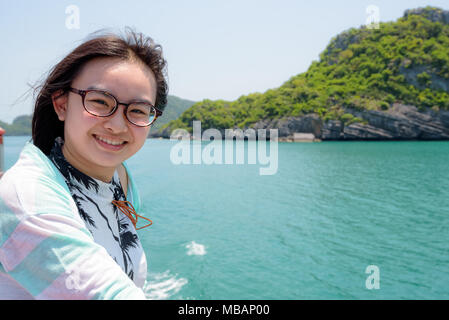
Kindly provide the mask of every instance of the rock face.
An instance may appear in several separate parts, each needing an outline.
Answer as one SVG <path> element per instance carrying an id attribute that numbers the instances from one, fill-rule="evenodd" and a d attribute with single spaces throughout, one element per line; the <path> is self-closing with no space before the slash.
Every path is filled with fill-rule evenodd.
<path id="1" fill-rule="evenodd" d="M 261 129 L 278 129 L 278 136 L 287 138 L 291 137 L 293 139 L 295 133 L 312 133 L 315 137 L 319 137 L 321 133 L 322 122 L 318 115 L 314 114 L 310 114 L 303 117 L 290 117 L 279 119 L 268 119 L 260 121 L 250 127 L 256 130 Z"/>
<path id="2" fill-rule="evenodd" d="M 152 138 L 163 138 L 168 139 L 170 138 L 170 134 L 171 130 L 170 128 L 166 128 L 162 130 L 152 131 L 150 131 L 149 137 Z"/>
<path id="3" fill-rule="evenodd" d="M 405 11 L 404 16 L 405 17 L 407 17 L 411 15 L 421 15 L 433 22 L 439 22 L 445 24 L 449 24 L 449 11 L 438 9 L 420 8 L 416 8 L 418 9 L 410 9 Z"/>
<path id="4" fill-rule="evenodd" d="M 440 111 L 436 112 L 431 109 L 421 112 L 414 106 L 410 106 L 398 104 L 394 104 L 388 111 L 378 111 L 372 110 L 364 111 L 346 110 L 350 113 L 365 120 L 368 124 L 356 123 L 342 127 L 340 139 L 349 140 L 358 139 L 381 140 L 438 140 L 449 139 L 449 111 Z M 321 139 L 328 139 L 324 135 Z"/>
<path id="5" fill-rule="evenodd" d="M 427 85 L 431 88 L 437 90 L 441 90 L 449 92 L 449 79 L 446 79 L 438 75 L 432 70 L 431 66 L 426 66 L 423 65 L 419 66 L 415 66 L 408 68 L 401 66 L 399 69 L 400 74 L 404 76 L 406 81 L 416 87 L 420 89 L 425 89 Z M 429 84 L 424 84 L 419 81 L 419 75 L 424 73 L 428 74 L 429 78 Z"/>
<path id="6" fill-rule="evenodd" d="M 338 120 L 322 121 L 317 114 L 311 114 L 301 117 L 290 117 L 279 119 L 266 119 L 253 124 L 250 128 L 255 130 L 256 135 L 258 129 L 263 129 L 266 133 L 266 138 L 269 138 L 269 129 L 278 129 L 278 137 L 280 141 L 298 141 L 298 137 L 302 137 L 305 133 L 309 140 L 430 140 L 449 140 L 449 111 L 435 111 L 431 109 L 424 111 L 419 111 L 415 106 L 411 106 L 399 104 L 395 104 L 387 111 L 365 110 L 361 111 L 347 108 L 345 111 L 352 114 L 356 117 L 363 119 L 365 123 L 354 123 L 347 125 L 343 122 Z M 167 129 L 152 136 L 155 137 L 170 138 L 170 130 Z M 224 139 L 225 136 L 224 129 L 219 129 Z M 244 131 L 249 128 L 243 128 Z M 313 134 L 314 138 L 309 134 Z"/>
<path id="7" fill-rule="evenodd" d="M 418 111 L 417 107 L 398 104 L 394 104 L 389 110 L 385 111 L 366 110 L 360 111 L 346 108 L 346 112 L 352 114 L 356 117 L 364 119 L 365 123 L 354 123 L 346 126 L 342 121 L 334 120 L 323 122 L 317 115 L 313 114 L 302 117 L 293 117 L 275 120 L 265 120 L 256 123 L 252 128 L 259 129 L 278 129 L 279 137 L 281 139 L 294 141 L 295 133 L 313 133 L 316 139 L 325 140 L 445 140 L 449 139 L 449 111 L 437 111 L 429 110 L 422 112 Z"/>

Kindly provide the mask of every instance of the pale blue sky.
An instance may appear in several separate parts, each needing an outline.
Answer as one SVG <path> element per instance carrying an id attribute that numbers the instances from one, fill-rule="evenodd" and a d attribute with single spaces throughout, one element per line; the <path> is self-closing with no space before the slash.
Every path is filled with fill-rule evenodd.
<path id="1" fill-rule="evenodd" d="M 306 71 L 312 61 L 317 59 L 332 37 L 345 30 L 365 24 L 368 16 L 366 9 L 370 4 L 379 7 L 380 21 L 391 21 L 401 17 L 406 9 L 431 5 L 449 9 L 448 0 L 390 0 L 386 1 L 364 0 L 331 1 L 273 0 L 250 0 L 203 1 L 199 0 L 129 1 L 98 0 L 92 1 L 56 1 L 0 0 L 0 31 L 2 46 L 0 53 L 1 68 L 0 79 L 0 120 L 11 122 L 17 115 L 31 114 L 33 107 L 32 97 L 13 103 L 28 89 L 27 82 L 35 83 L 55 64 L 92 32 L 102 28 L 122 31 L 124 26 L 131 26 L 152 37 L 163 46 L 168 65 L 170 94 L 197 101 L 207 98 L 233 100 L 242 95 L 277 87 L 294 75 Z M 80 28 L 76 30 L 66 28 L 66 8 L 70 5 L 76 5 L 80 12 Z"/>

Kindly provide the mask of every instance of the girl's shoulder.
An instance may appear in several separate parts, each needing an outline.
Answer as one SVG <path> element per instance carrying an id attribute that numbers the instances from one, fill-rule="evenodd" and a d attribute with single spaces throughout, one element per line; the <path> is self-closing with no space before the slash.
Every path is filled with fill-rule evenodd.
<path id="1" fill-rule="evenodd" d="M 47 156 L 31 143 L 27 143 L 21 153 L 17 162 L 8 170 L 4 174 L 0 180 L 0 209 L 4 211 L 12 208 L 16 215 L 23 218 L 27 216 L 43 213 L 65 213 L 71 216 L 75 208 L 73 200 L 63 177 Z"/>

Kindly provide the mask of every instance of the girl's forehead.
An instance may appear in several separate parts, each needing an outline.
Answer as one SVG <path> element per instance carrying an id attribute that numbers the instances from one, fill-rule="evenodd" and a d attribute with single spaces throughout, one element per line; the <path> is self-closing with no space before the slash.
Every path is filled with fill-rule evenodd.
<path id="1" fill-rule="evenodd" d="M 155 102 L 156 90 L 156 80 L 154 74 L 149 67 L 142 63 L 135 61 L 124 60 L 116 58 L 111 58 L 96 58 L 86 63 L 76 78 L 73 82 L 73 86 L 78 86 L 78 89 L 87 89 L 87 87 L 92 87 L 101 88 L 115 94 L 123 99 L 133 99 L 140 97 L 148 99 Z"/>
<path id="2" fill-rule="evenodd" d="M 78 75 L 79 78 L 86 77 L 103 77 L 109 75 L 113 75 L 119 73 L 123 76 L 124 73 L 125 77 L 128 72 L 131 75 L 136 73 L 140 74 L 144 74 L 148 77 L 154 77 L 154 75 L 150 68 L 143 63 L 135 61 L 125 60 L 117 58 L 105 57 L 101 57 L 99 58 L 95 58 L 89 61 L 83 66 Z"/>

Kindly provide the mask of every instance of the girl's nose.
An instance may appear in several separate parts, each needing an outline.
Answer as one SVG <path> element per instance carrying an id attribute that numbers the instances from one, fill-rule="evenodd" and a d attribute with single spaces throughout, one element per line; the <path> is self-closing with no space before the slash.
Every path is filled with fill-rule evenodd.
<path id="1" fill-rule="evenodd" d="M 110 116 L 105 118 L 106 120 L 104 126 L 113 132 L 116 133 L 123 132 L 127 132 L 129 123 L 124 114 L 125 106 L 121 105 L 119 105 L 116 111 Z"/>

